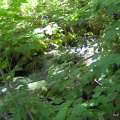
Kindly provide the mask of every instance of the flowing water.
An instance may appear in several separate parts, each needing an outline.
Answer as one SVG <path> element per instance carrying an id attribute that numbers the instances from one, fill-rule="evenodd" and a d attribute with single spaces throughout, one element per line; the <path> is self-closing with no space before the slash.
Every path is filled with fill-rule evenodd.
<path id="1" fill-rule="evenodd" d="M 98 45 L 98 43 L 95 43 L 96 39 L 97 38 L 92 38 L 94 39 L 90 39 L 90 42 L 88 39 L 86 47 L 84 44 L 81 49 L 81 47 L 71 47 L 70 49 L 66 49 L 66 51 L 62 52 L 58 50 L 53 50 L 47 53 L 52 54 L 55 56 L 55 55 L 59 55 L 59 56 L 66 53 L 69 53 L 75 55 L 73 54 L 77 54 L 77 56 L 83 56 L 84 58 L 84 59 L 90 58 L 89 59 L 85 61 L 87 64 L 87 66 L 94 62 L 98 60 L 99 59 L 93 60 L 91 60 L 93 59 L 88 57 L 90 57 L 96 54 L 97 53 L 99 53 L 97 49 L 96 51 L 95 49 Z"/>

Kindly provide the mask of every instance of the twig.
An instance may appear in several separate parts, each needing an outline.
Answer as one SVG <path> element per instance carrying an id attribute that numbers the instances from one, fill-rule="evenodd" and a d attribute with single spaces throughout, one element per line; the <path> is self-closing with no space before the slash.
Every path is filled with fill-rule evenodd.
<path id="1" fill-rule="evenodd" d="M 1 62 L 0 64 L 0 72 L 2 76 L 5 83 L 6 87 L 10 93 L 11 91 L 12 93 L 12 91 L 11 87 L 10 87 L 6 77 L 1 65 Z"/>
<path id="2" fill-rule="evenodd" d="M 30 111 L 26 106 L 24 106 L 25 112 L 26 110 L 29 115 L 31 119 L 31 120 L 35 120 L 34 117 Z"/>
<path id="3" fill-rule="evenodd" d="M 73 67 L 77 67 L 79 65 L 83 62 L 95 56 L 97 54 L 90 56 L 78 62 L 77 64 L 73 65 Z"/>

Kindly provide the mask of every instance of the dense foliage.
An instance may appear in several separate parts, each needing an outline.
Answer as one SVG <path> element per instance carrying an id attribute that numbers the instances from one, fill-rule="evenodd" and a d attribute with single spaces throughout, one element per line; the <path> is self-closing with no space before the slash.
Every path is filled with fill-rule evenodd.
<path id="1" fill-rule="evenodd" d="M 33 1 L 25 0 L 1 0 L 0 3 L 0 67 L 1 76 L 0 81 L 1 86 L 0 105 L 0 118 L 4 117 L 4 112 L 9 111 L 12 115 L 12 120 L 20 120 L 24 119 L 29 120 L 80 120 L 88 119 L 93 120 L 116 119 L 112 117 L 119 117 L 120 112 L 120 68 L 119 70 L 120 62 L 120 1 L 118 0 L 58 0 L 60 1 L 54 0 L 31 0 Z M 48 51 L 55 49 L 60 50 L 64 54 L 60 55 L 55 55 L 51 62 L 46 64 L 49 66 L 47 76 L 46 73 L 42 79 L 39 75 L 41 81 L 33 83 L 38 85 L 38 90 L 33 88 L 31 83 L 27 84 L 29 82 L 23 83 L 14 83 L 14 77 L 19 75 L 24 76 L 28 75 L 36 69 L 43 69 L 46 61 L 52 57 L 48 55 Z M 99 44 L 93 49 L 98 50 L 91 58 L 97 60 L 89 65 L 88 66 L 84 63 L 86 59 L 77 56 L 77 60 L 75 60 L 76 56 L 73 54 L 65 53 L 66 49 L 70 49 L 72 47 L 81 48 L 86 45 L 87 47 L 88 39 L 95 38 L 94 43 Z M 7 90 L 3 95 L 2 90 L 5 86 Z M 5 119 L 10 120 L 10 117 Z"/>

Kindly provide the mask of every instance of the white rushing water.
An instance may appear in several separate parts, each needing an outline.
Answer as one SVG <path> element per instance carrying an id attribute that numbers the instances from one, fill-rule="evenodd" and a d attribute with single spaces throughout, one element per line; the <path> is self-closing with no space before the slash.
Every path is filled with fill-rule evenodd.
<path id="1" fill-rule="evenodd" d="M 90 42 L 88 39 L 87 44 L 85 47 L 84 44 L 82 48 L 80 47 L 76 48 L 78 47 L 72 47 L 69 49 L 66 48 L 66 51 L 62 52 L 59 50 L 53 50 L 47 53 L 49 54 L 58 55 L 59 56 L 66 53 L 75 54 L 77 54 L 79 57 L 80 55 L 84 57 L 84 59 L 90 58 L 84 62 L 88 63 L 86 64 L 89 65 L 94 62 L 98 60 L 99 58 L 95 60 L 91 60 L 93 59 L 88 57 L 95 55 L 95 53 L 98 53 L 98 50 L 94 50 L 96 49 L 94 48 L 98 46 L 98 43 L 94 43 L 96 39 L 95 37 L 93 40 L 92 38 Z"/>

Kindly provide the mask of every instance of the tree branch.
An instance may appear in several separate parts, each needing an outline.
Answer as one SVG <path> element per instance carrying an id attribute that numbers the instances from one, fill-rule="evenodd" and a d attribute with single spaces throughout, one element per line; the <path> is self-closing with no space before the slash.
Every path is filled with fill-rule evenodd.
<path id="1" fill-rule="evenodd" d="M 6 77 L 1 65 L 0 63 L 0 72 L 2 76 L 5 83 L 6 87 L 10 93 L 11 91 L 12 93 L 12 89 L 10 87 Z"/>

